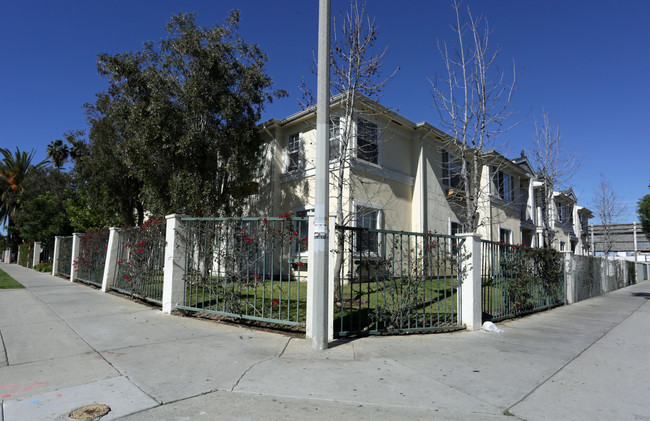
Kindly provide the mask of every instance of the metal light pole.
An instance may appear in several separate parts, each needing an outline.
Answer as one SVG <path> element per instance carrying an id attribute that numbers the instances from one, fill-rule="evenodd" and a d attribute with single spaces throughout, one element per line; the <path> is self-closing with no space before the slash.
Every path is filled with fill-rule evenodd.
<path id="1" fill-rule="evenodd" d="M 330 48 L 330 0 L 319 0 L 318 54 L 317 93 L 317 131 L 316 136 L 317 144 L 316 159 L 314 237 L 314 279 L 313 300 L 312 304 L 314 319 L 312 342 L 313 348 L 321 351 L 328 348 L 328 235 L 329 193 L 329 132 L 330 70 L 329 56 Z"/>

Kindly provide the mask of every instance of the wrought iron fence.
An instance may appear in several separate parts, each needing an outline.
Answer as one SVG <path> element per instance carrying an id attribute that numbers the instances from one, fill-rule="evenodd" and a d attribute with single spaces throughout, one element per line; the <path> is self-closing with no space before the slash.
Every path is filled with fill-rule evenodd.
<path id="1" fill-rule="evenodd" d="M 84 234 L 80 239 L 79 254 L 76 261 L 76 268 L 77 272 L 76 279 L 80 281 L 101 287 L 103 278 L 109 235 L 109 230 L 103 230 L 99 231 L 91 231 Z"/>
<path id="2" fill-rule="evenodd" d="M 335 333 L 340 337 L 352 335 L 451 330 L 462 328 L 459 319 L 459 279 L 464 271 L 463 259 L 469 258 L 460 252 L 463 239 L 459 237 L 431 234 L 337 226 L 336 231 L 338 246 L 336 257 L 340 262 L 340 270 L 335 276 L 335 292 L 334 325 Z"/>
<path id="3" fill-rule="evenodd" d="M 307 253 L 308 219 L 293 217 L 287 214 L 280 217 L 256 218 L 182 218 L 182 242 L 184 246 L 184 275 L 185 291 L 183 305 L 177 308 L 198 312 L 213 313 L 228 317 L 304 328 L 306 317 L 306 286 L 299 281 L 306 280 L 307 268 Z"/>
<path id="4" fill-rule="evenodd" d="M 32 242 L 30 242 L 28 250 L 27 257 L 26 267 L 31 268 L 33 268 L 34 252 L 34 243 Z"/>
<path id="5" fill-rule="evenodd" d="M 45 263 L 52 263 L 54 245 L 50 242 L 42 242 L 41 247 L 40 262 Z"/>
<path id="6" fill-rule="evenodd" d="M 122 293 L 161 305 L 163 289 L 165 248 L 166 243 L 165 238 L 166 222 L 161 219 L 152 219 L 138 227 L 126 228 L 120 232 L 118 246 L 116 275 L 112 285 L 113 289 Z"/>
<path id="7" fill-rule="evenodd" d="M 57 265 L 58 267 L 58 273 L 62 276 L 66 278 L 70 278 L 70 273 L 72 261 L 72 250 L 73 236 L 60 237 L 59 252 Z"/>
<path id="8" fill-rule="evenodd" d="M 494 321 L 518 316 L 563 304 L 565 300 L 564 276 L 562 254 L 553 250 L 511 245 L 483 240 L 481 245 L 482 253 L 482 304 L 483 318 Z"/>

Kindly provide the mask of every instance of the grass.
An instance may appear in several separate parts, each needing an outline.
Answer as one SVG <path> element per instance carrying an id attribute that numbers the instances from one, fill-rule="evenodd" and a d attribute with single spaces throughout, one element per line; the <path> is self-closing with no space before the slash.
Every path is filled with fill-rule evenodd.
<path id="1" fill-rule="evenodd" d="M 373 282 L 353 283 L 342 286 L 342 301 L 334 306 L 334 322 L 335 330 L 359 332 L 378 329 L 425 329 L 453 325 L 457 320 L 457 288 L 454 280 L 441 278 L 422 281 L 408 293 L 404 289 L 405 282 L 399 279 L 392 279 L 393 285 L 388 287 L 385 282 Z M 209 312 L 216 312 L 260 319 L 302 324 L 306 322 L 307 296 L 307 283 L 294 281 L 251 280 L 247 282 L 225 285 L 214 282 L 186 287 L 185 306 Z M 378 319 L 377 313 L 380 319 L 379 328 L 376 323 Z"/>
<path id="2" fill-rule="evenodd" d="M 0 270 L 0 289 L 20 289 L 24 288 L 24 286 L 18 282 L 1 269 Z"/>

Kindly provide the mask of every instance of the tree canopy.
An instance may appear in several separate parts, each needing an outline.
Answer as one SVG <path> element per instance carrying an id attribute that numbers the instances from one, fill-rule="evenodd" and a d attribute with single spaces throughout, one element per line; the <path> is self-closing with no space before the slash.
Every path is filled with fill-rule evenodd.
<path id="1" fill-rule="evenodd" d="M 638 202 L 637 211 L 641 224 L 643 232 L 650 238 L 650 193 L 641 198 Z"/>
<path id="2" fill-rule="evenodd" d="M 142 50 L 112 55 L 102 54 L 98 57 L 98 72 L 108 79 L 109 89 L 97 95 L 96 103 L 87 105 L 90 127 L 88 160 L 101 161 L 114 167 L 110 182 L 117 182 L 120 176 L 124 179 L 123 205 L 127 207 L 140 203 L 153 214 L 181 213 L 202 216 L 236 212 L 258 165 L 262 143 L 256 125 L 266 102 L 286 93 L 271 90 L 272 80 L 263 70 L 268 56 L 256 45 L 247 43 L 237 35 L 239 12 L 233 11 L 222 26 L 205 27 L 195 24 L 195 14 L 175 14 L 167 25 L 168 38 L 157 43 L 147 42 Z M 100 149 L 103 157 L 92 156 Z M 107 190 L 116 193 L 112 187 Z"/>

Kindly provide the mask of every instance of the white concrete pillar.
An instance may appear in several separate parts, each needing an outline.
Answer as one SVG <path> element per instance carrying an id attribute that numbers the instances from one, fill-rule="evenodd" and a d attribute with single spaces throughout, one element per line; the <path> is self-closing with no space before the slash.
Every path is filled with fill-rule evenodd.
<path id="1" fill-rule="evenodd" d="M 52 275 L 54 276 L 58 275 L 59 271 L 58 262 L 59 258 L 61 241 L 62 237 L 60 236 L 55 236 L 55 240 L 53 256 L 52 265 L 53 263 L 52 270 Z"/>
<path id="2" fill-rule="evenodd" d="M 38 264 L 40 263 L 40 256 L 42 248 L 41 247 L 41 242 L 34 242 L 33 256 L 32 267 L 34 267 Z"/>
<path id="3" fill-rule="evenodd" d="M 565 289 L 565 296 L 567 304 L 574 304 L 577 300 L 576 294 L 575 273 L 575 258 L 571 252 L 564 252 L 564 267 Z"/>
<path id="4" fill-rule="evenodd" d="M 8 248 L 4 251 L 4 263 L 8 263 L 7 264 L 11 263 L 11 250 L 12 249 Z"/>
<path id="5" fill-rule="evenodd" d="M 327 325 L 327 333 L 328 341 L 333 341 L 334 299 L 334 269 L 336 262 L 336 247 L 337 233 L 335 229 L 336 220 L 336 216 L 330 216 L 328 220 L 330 236 L 329 237 L 328 248 L 329 256 L 328 263 L 329 267 L 328 274 L 328 299 L 327 312 L 328 316 Z M 314 333 L 313 328 L 315 323 L 324 323 L 323 321 L 315 320 L 316 316 L 310 304 L 314 298 L 314 282 L 312 282 L 314 274 L 313 253 L 312 241 L 314 233 L 314 218 L 309 218 L 308 239 L 309 249 L 308 247 L 307 290 L 306 332 L 306 337 L 312 339 Z"/>
<path id="6" fill-rule="evenodd" d="M 70 282 L 74 282 L 77 277 L 77 271 L 78 263 L 77 261 L 79 257 L 80 247 L 80 241 L 84 234 L 82 233 L 73 233 L 73 238 L 71 259 L 70 278 Z"/>
<path id="7" fill-rule="evenodd" d="M 458 234 L 458 236 L 463 238 L 462 255 L 472 254 L 465 262 L 461 262 L 462 272 L 464 272 L 464 279 L 459 279 L 458 307 L 460 312 L 460 323 L 465 325 L 468 330 L 480 330 L 482 324 L 481 277 L 482 266 L 481 245 L 481 234 L 470 233 L 468 234 Z"/>
<path id="8" fill-rule="evenodd" d="M 173 214 L 166 216 L 166 237 L 163 286 L 162 307 L 163 313 L 169 314 L 182 302 L 184 295 L 185 248 L 183 232 L 184 226 L 181 219 L 185 215 Z"/>
<path id="9" fill-rule="evenodd" d="M 112 227 L 109 230 L 109 237 L 107 249 L 101 290 L 104 292 L 110 291 L 117 272 L 117 264 L 119 248 L 119 237 L 121 230 L 120 228 Z"/>

